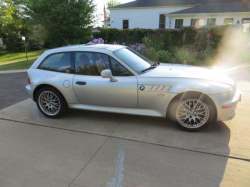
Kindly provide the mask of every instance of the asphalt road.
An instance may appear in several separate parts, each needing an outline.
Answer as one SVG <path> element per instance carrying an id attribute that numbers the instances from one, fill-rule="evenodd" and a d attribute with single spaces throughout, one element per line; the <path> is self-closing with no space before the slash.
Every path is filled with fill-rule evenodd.
<path id="1" fill-rule="evenodd" d="M 26 92 L 25 87 L 27 83 L 27 74 L 26 72 L 24 73 L 15 73 L 1 74 L 0 72 L 0 110 L 7 107 L 24 100 L 28 98 L 28 96 Z"/>

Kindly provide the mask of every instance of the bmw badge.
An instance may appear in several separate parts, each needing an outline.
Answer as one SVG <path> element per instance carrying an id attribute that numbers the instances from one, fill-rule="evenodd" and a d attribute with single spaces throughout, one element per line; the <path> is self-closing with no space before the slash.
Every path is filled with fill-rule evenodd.
<path id="1" fill-rule="evenodd" d="M 143 91 L 145 90 L 145 86 L 141 85 L 143 86 L 140 86 L 140 90 Z"/>

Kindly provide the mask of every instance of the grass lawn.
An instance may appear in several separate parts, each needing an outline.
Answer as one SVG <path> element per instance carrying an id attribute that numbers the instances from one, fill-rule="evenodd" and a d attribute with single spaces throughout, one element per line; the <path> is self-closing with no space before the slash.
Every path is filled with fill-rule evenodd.
<path id="1" fill-rule="evenodd" d="M 42 50 L 32 51 L 28 52 L 28 57 L 29 61 L 26 60 L 26 53 L 24 52 L 13 52 L 0 55 L 0 71 L 13 70 L 17 70 L 28 69 L 33 63 L 46 49 L 40 49 Z"/>

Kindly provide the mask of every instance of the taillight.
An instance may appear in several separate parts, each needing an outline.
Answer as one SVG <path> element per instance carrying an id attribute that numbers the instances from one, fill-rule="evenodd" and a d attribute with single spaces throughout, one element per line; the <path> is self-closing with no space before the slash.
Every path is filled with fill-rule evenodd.
<path id="1" fill-rule="evenodd" d="M 28 84 L 31 84 L 30 78 L 28 76 Z"/>

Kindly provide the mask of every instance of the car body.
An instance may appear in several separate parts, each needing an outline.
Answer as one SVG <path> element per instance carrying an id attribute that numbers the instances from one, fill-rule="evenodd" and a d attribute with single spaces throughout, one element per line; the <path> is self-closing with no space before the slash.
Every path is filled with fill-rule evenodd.
<path id="1" fill-rule="evenodd" d="M 59 114 L 52 114 L 44 112 L 42 108 L 43 104 L 39 104 L 38 91 L 49 87 L 53 90 L 43 92 L 43 100 L 40 102 L 45 102 L 45 108 L 54 107 L 53 99 L 49 99 L 49 94 L 58 93 L 69 109 L 76 109 L 108 112 L 149 116 L 160 117 L 169 117 L 177 122 L 185 130 L 193 131 L 200 130 L 206 126 L 211 120 L 224 121 L 232 119 L 235 115 L 237 105 L 241 98 L 240 91 L 237 89 L 234 81 L 218 72 L 203 68 L 185 65 L 175 64 L 154 64 L 144 57 L 126 46 L 98 44 L 96 45 L 76 45 L 58 48 L 46 51 L 37 59 L 28 71 L 29 84 L 25 88 L 32 99 L 37 102 L 38 107 L 43 114 L 49 117 L 58 117 Z M 197 107 L 204 108 L 200 115 L 207 114 L 211 119 L 200 119 L 199 112 L 191 109 Z M 200 125 L 196 125 L 197 121 L 192 125 L 184 123 L 192 123 L 192 119 L 196 120 L 195 116 L 199 117 Z M 181 110 L 184 110 L 186 122 L 181 123 Z M 178 109 L 180 114 L 176 115 Z M 185 99 L 186 103 L 182 103 Z"/>

